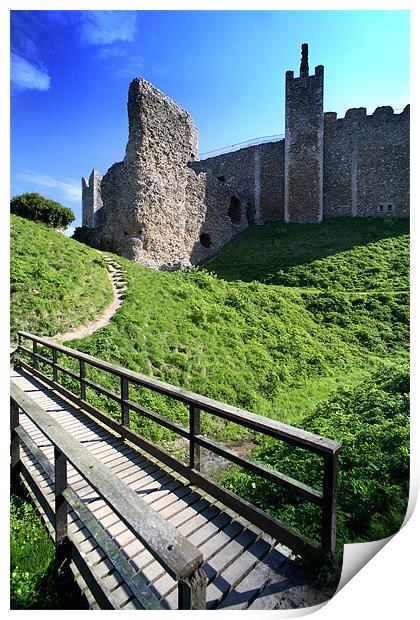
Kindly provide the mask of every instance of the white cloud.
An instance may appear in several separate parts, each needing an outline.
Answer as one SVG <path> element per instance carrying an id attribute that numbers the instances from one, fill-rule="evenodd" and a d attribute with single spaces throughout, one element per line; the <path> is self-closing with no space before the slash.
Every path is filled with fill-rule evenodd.
<path id="1" fill-rule="evenodd" d="M 21 90 L 37 90 L 44 91 L 49 89 L 51 84 L 51 80 L 45 67 L 40 64 L 37 65 L 29 61 L 17 54 L 12 52 L 11 57 L 11 80 L 15 87 Z"/>
<path id="2" fill-rule="evenodd" d="M 136 18 L 137 16 L 135 11 L 83 11 L 81 13 L 79 25 L 81 41 L 84 45 L 109 45 L 117 41 L 122 41 L 129 42 L 133 41 L 136 29 Z"/>
<path id="3" fill-rule="evenodd" d="M 127 51 L 114 46 L 106 46 L 99 48 L 95 56 L 100 59 L 104 59 L 124 57 L 127 55 Z"/>
<path id="4" fill-rule="evenodd" d="M 140 76 L 144 67 L 144 59 L 138 56 L 132 56 L 118 69 L 113 72 L 120 77 L 128 78 L 132 78 Z"/>
<path id="5" fill-rule="evenodd" d="M 58 190 L 62 201 L 77 202 L 81 202 L 81 183 L 73 179 L 58 179 L 51 176 L 33 171 L 26 171 L 15 176 L 21 180 L 25 181 L 30 184 L 53 189 Z"/>

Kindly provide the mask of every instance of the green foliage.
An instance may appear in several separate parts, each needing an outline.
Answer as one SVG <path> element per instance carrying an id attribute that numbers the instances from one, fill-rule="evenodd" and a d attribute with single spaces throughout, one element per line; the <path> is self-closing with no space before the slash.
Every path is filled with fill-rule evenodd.
<path id="1" fill-rule="evenodd" d="M 249 229 L 206 266 L 217 273 L 202 268 L 171 273 L 152 270 L 121 257 L 115 257 L 127 272 L 128 290 L 123 304 L 109 325 L 86 339 L 71 342 L 72 347 L 109 361 L 233 405 L 343 441 L 340 479 L 338 529 L 341 541 L 379 538 L 398 529 L 405 506 L 407 487 L 407 399 L 406 372 L 398 366 L 408 358 L 408 224 L 402 220 L 357 220 L 328 221 L 317 225 L 284 225 L 279 223 Z M 224 475 L 224 483 L 308 535 L 318 537 L 319 508 L 287 499 L 280 505 L 277 489 L 246 474 L 232 469 Z M 318 458 L 276 446 L 273 441 L 258 437 L 255 457 L 309 484 L 319 484 L 320 466 Z M 184 405 L 149 391 L 130 388 L 130 398 L 185 426 L 188 412 Z M 247 438 L 249 431 L 209 415 L 203 415 L 203 433 L 224 442 Z M 172 432 L 133 414 L 133 428 L 155 441 L 174 446 Z M 28 266 L 47 268 L 30 258 L 30 243 L 14 256 L 14 278 L 17 283 L 28 277 Z M 68 240 L 74 269 L 84 274 L 88 260 L 79 252 L 92 250 L 60 236 L 60 255 Z M 118 404 L 88 390 L 89 401 L 118 419 L 121 414 Z M 118 391 L 109 375 L 91 369 L 90 379 Z M 37 316 L 31 315 L 26 327 L 31 332 Z M 96 294 L 96 287 L 91 284 L 85 300 Z M 34 303 L 34 293 L 30 290 L 27 303 Z M 71 368 L 72 361 L 68 358 L 61 362 Z M 63 375 L 63 381 L 71 387 L 71 379 Z M 26 313 L 20 310 L 20 322 Z"/>
<path id="2" fill-rule="evenodd" d="M 340 218 L 325 221 L 321 224 L 285 224 L 281 222 L 250 228 L 225 247 L 216 257 L 207 262 L 205 266 L 227 280 L 253 280 L 285 286 L 347 291 L 371 291 L 375 290 L 398 291 L 408 289 L 408 278 L 409 258 L 408 246 L 409 221 L 404 219 L 392 219 Z"/>
<path id="3" fill-rule="evenodd" d="M 11 334 L 14 339 L 17 330 L 25 330 L 42 335 L 54 335 L 93 320 L 112 300 L 112 287 L 106 272 L 105 264 L 97 252 L 39 224 L 11 215 L 11 246 L 10 269 L 11 297 Z"/>
<path id="4" fill-rule="evenodd" d="M 233 405 L 295 424 L 321 400 L 325 400 L 338 386 L 354 386 L 380 362 L 402 354 L 408 342 L 407 294 L 398 292 L 369 292 L 293 289 L 253 282 L 227 282 L 204 270 L 179 271 L 174 273 L 158 272 L 118 257 L 127 271 L 128 291 L 123 305 L 110 325 L 84 340 L 74 341 L 73 346 L 94 355 Z M 179 404 L 167 405 L 158 395 L 151 393 L 146 396 L 149 407 L 179 422 L 184 410 Z M 216 438 L 226 440 L 240 439 L 242 430 L 214 420 L 209 422 Z M 149 423 L 148 431 L 153 438 L 170 437 L 169 431 Z"/>
<path id="5" fill-rule="evenodd" d="M 337 535 L 339 544 L 384 538 L 396 532 L 403 521 L 407 503 L 409 474 L 409 371 L 407 366 L 394 365 L 390 367 L 382 367 L 370 378 L 357 387 L 339 391 L 328 400 L 318 405 L 313 412 L 301 421 L 301 427 L 318 435 L 326 436 L 341 442 L 338 499 Z M 255 476 L 232 469 L 223 474 L 221 482 L 228 487 L 310 537 L 319 538 L 320 511 L 316 507 L 305 502 L 299 502 L 286 493 L 279 494 L 274 486 Z M 322 463 L 320 458 L 266 437 L 254 451 L 253 458 L 275 469 L 315 487 L 319 489 L 322 481 Z"/>
<path id="6" fill-rule="evenodd" d="M 31 504 L 22 500 L 17 496 L 12 496 L 11 501 L 10 532 L 11 568 L 11 607 L 17 609 L 24 609 L 36 606 L 39 598 L 39 587 L 54 556 L 54 546 L 35 511 Z"/>
<path id="7" fill-rule="evenodd" d="M 12 495 L 10 507 L 10 568 L 11 578 L 10 593 L 12 609 L 80 609 L 86 606 L 75 588 L 68 588 L 64 591 L 58 589 L 54 581 L 54 572 L 53 567 L 55 550 L 54 545 L 36 512 L 32 504 L 16 495 Z"/>
<path id="8" fill-rule="evenodd" d="M 57 202 L 46 198 L 37 193 L 25 193 L 13 197 L 10 203 L 11 213 L 16 215 L 48 226 L 57 229 L 64 229 L 68 227 L 70 223 L 74 221 L 75 217 L 73 211 Z"/>

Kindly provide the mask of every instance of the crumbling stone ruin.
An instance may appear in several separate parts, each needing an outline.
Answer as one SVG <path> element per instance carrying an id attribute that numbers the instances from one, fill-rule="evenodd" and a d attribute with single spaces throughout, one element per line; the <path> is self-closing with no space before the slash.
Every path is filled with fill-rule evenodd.
<path id="1" fill-rule="evenodd" d="M 343 119 L 337 119 L 336 113 L 323 111 L 324 67 L 316 66 L 314 75 L 309 75 L 308 46 L 303 44 L 299 78 L 291 71 L 286 71 L 286 97 L 285 138 L 251 146 L 205 159 L 198 159 L 198 133 L 189 114 L 143 78 L 135 78 L 130 84 L 128 98 L 129 135 L 124 161 L 113 164 L 102 179 L 98 171 L 93 170 L 89 180 L 82 179 L 83 215 L 79 238 L 149 266 L 161 269 L 175 269 L 196 264 L 215 254 L 236 235 L 251 225 L 279 220 L 298 223 L 317 223 L 326 218 L 345 216 L 364 217 L 409 216 L 409 105 L 398 115 L 389 107 L 379 107 L 369 116 L 364 108 L 348 110 Z"/>

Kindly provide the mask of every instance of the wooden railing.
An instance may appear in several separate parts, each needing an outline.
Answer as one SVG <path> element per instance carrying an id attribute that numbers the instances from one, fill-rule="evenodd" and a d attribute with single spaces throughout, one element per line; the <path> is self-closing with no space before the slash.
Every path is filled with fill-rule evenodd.
<path id="1" fill-rule="evenodd" d="M 24 332 L 18 332 L 17 363 L 65 396 L 125 438 L 154 456 L 181 474 L 195 485 L 212 495 L 297 553 L 311 555 L 318 559 L 330 558 L 334 553 L 336 542 L 336 503 L 338 464 L 338 454 L 341 443 L 314 434 L 250 412 L 225 404 L 102 360 L 59 344 L 50 339 L 40 337 Z M 317 544 L 210 479 L 201 470 L 200 448 L 204 448 L 277 485 L 296 495 L 322 507 L 321 544 Z M 283 474 L 243 456 L 203 435 L 200 428 L 200 415 L 202 411 L 262 434 L 275 438 L 318 455 L 323 459 L 323 471 L 322 492 Z M 131 410 L 163 426 L 189 441 L 189 464 L 187 465 L 130 428 L 130 414 Z M 147 409 L 129 398 L 129 388 L 130 384 L 143 387 L 186 404 L 189 409 L 189 427 L 185 428 L 160 414 Z M 89 403 L 86 398 L 86 387 L 88 387 L 120 404 L 122 421 L 118 422 Z M 120 391 L 117 393 L 87 378 L 86 364 L 120 378 Z M 81 387 L 78 396 L 58 382 L 58 372 L 62 372 L 78 382 Z M 58 352 L 78 361 L 78 373 L 59 364 L 57 358 Z M 39 360 L 52 367 L 52 379 L 38 369 Z M 50 350 L 52 354 L 51 360 L 39 353 L 38 345 Z M 25 338 L 33 343 L 29 349 L 21 343 Z M 22 354 L 26 355 L 31 363 L 22 360 Z"/>
<path id="2" fill-rule="evenodd" d="M 67 463 L 71 464 L 135 535 L 171 577 L 178 582 L 179 609 L 205 609 L 206 576 L 201 568 L 203 561 L 202 553 L 180 534 L 176 528 L 163 518 L 122 481 L 67 432 L 35 402 L 11 381 L 11 449 L 12 479 L 15 483 L 19 474 L 24 477 L 54 528 L 56 549 L 56 567 L 58 571 L 68 558 L 73 560 L 102 608 L 109 608 L 110 604 L 98 586 L 69 536 L 68 527 L 68 510 L 72 509 L 98 543 L 145 609 L 162 609 L 159 601 L 135 572 L 119 549 L 98 521 L 68 484 L 67 479 Z M 24 444 L 54 484 L 54 506 L 53 510 L 20 458 L 20 441 Z M 19 423 L 19 410 L 26 414 L 54 447 L 54 468 Z"/>

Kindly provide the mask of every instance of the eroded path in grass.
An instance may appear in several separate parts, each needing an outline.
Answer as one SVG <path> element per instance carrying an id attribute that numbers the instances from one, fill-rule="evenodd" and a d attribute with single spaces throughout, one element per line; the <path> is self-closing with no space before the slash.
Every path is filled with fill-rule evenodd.
<path id="1" fill-rule="evenodd" d="M 114 297 L 112 302 L 96 320 L 92 321 L 85 325 L 75 328 L 64 333 L 56 334 L 55 339 L 63 342 L 78 339 L 84 338 L 92 334 L 99 329 L 105 327 L 116 313 L 122 303 L 127 286 L 124 276 L 125 272 L 121 266 L 110 257 L 103 253 L 99 252 L 107 264 L 108 273 L 113 289 Z"/>

